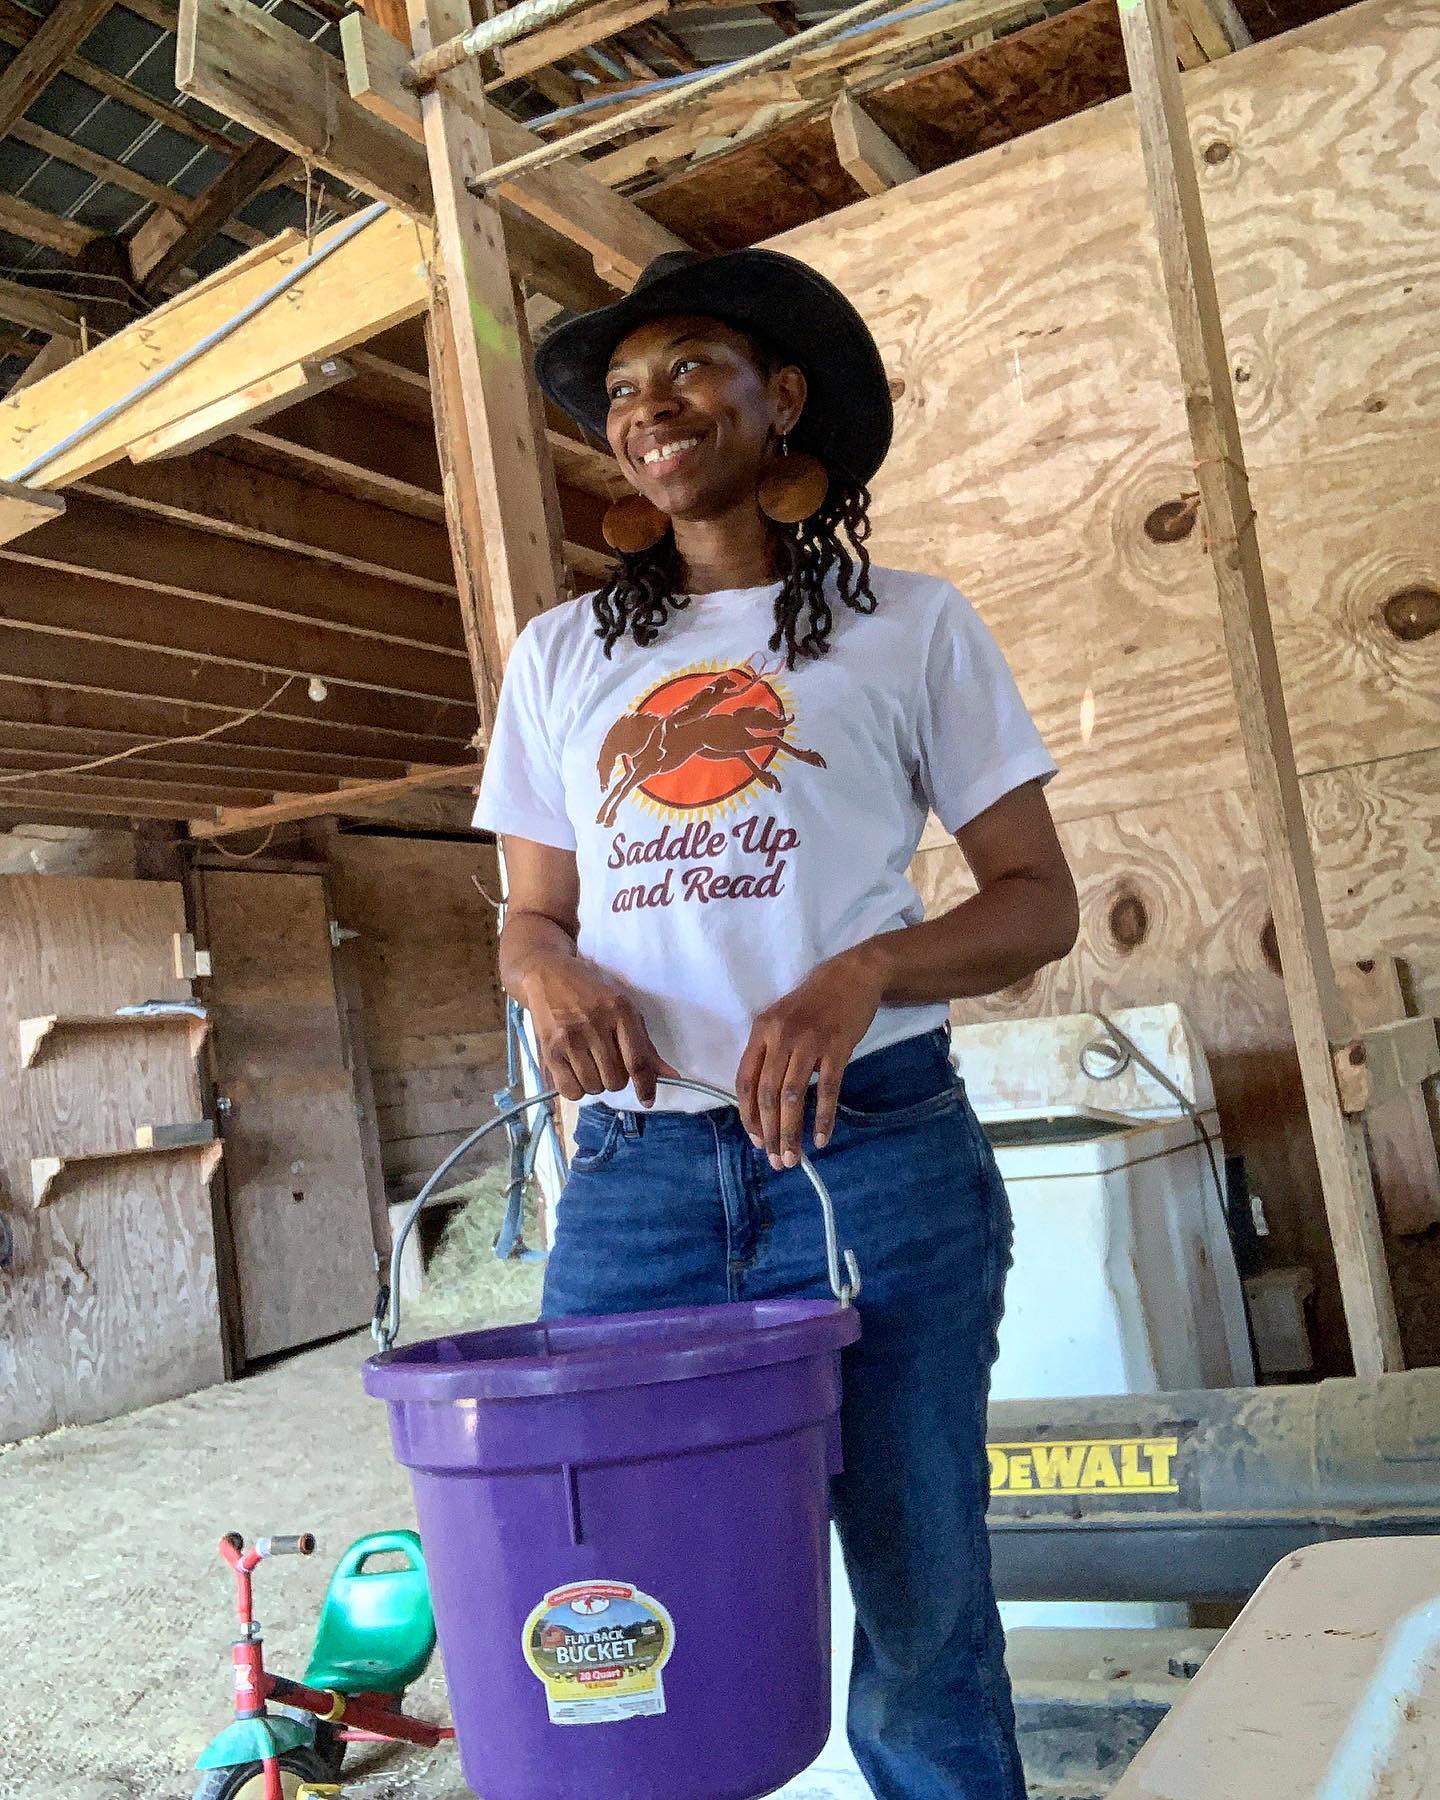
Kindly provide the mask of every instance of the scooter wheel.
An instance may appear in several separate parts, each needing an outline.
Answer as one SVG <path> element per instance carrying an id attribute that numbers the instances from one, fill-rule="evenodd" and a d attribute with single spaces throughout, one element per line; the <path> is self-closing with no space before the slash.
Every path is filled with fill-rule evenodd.
<path id="1" fill-rule="evenodd" d="M 193 1800 L 264 1800 L 264 1774 L 261 1764 L 253 1762 L 209 1771 L 194 1792 Z M 282 1790 L 286 1800 L 294 1800 L 303 1782 L 333 1783 L 336 1773 L 333 1762 L 312 1748 L 301 1748 L 285 1754 L 280 1760 Z"/>

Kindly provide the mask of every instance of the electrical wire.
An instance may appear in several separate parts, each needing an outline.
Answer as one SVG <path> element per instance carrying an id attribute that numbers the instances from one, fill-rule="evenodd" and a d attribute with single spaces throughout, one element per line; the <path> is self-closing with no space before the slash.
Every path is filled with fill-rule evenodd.
<path id="1" fill-rule="evenodd" d="M 12 483 L 33 482 L 32 478 L 119 414 L 215 348 L 390 209 L 382 202 L 377 202 L 355 214 L 327 242 L 288 269 L 285 274 L 219 326 L 108 405 L 8 477 Z"/>
<path id="2" fill-rule="evenodd" d="M 0 774 L 0 785 L 9 785 L 86 773 L 153 750 L 207 741 L 247 723 L 268 711 L 301 676 L 292 675 L 287 677 L 267 700 L 239 716 L 197 733 L 151 740 L 111 754 L 57 769 L 29 770 Z"/>
<path id="3" fill-rule="evenodd" d="M 270 846 L 278 826 L 272 824 L 266 831 L 259 844 L 247 851 L 239 852 L 231 850 L 217 838 L 211 840 L 211 847 L 224 856 L 236 861 L 250 860 L 262 854 Z"/>
<path id="4" fill-rule="evenodd" d="M 1226 1196 L 1211 1135 L 1198 1108 L 1170 1077 L 1140 1049 L 1133 1039 L 1100 1010 L 1092 1007 L 1090 1011 L 1103 1025 L 1111 1041 L 1093 1039 L 1082 1048 L 1079 1059 L 1082 1072 L 1092 1080 L 1102 1081 L 1118 1077 L 1133 1061 L 1176 1100 L 1190 1120 L 1205 1151 L 1222 1221 L 1227 1219 Z M 1111 1058 L 1112 1066 L 1100 1070 L 1092 1066 L 1097 1055 Z"/>

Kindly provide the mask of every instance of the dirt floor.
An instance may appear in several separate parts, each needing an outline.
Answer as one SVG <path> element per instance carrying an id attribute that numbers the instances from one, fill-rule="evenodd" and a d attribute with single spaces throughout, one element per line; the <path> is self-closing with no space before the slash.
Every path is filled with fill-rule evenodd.
<path id="1" fill-rule="evenodd" d="M 368 1531 L 416 1523 L 406 1474 L 392 1459 L 384 1406 L 362 1392 L 359 1367 L 373 1347 L 367 1331 L 282 1359 L 241 1380 L 95 1426 L 66 1429 L 0 1451 L 0 1800 L 188 1800 L 195 1786 L 194 1757 L 230 1716 L 229 1646 L 234 1636 L 233 1578 L 214 1548 L 221 1534 L 316 1533 L 318 1553 L 261 1565 L 254 1589 L 270 1667 L 300 1677 L 331 1570 L 347 1544 Z M 489 1252 L 499 1211 L 498 1197 L 475 1184 L 476 1203 L 455 1217 L 431 1266 L 424 1299 L 407 1310 L 403 1335 L 536 1316 L 541 1276 L 535 1264 L 497 1264 Z M 347 1758 L 345 1800 L 471 1800 L 452 1745 L 433 1750 L 356 1746 Z M 412 1710 L 426 1718 L 447 1716 L 439 1656 L 412 1693 Z"/>
<path id="2" fill-rule="evenodd" d="M 358 1372 L 371 1340 L 361 1334 L 297 1355 L 246 1379 L 100 1425 L 57 1432 L 0 1453 L 0 1511 L 4 1564 L 0 1585 L 0 1663 L 4 1684 L 0 1796 L 7 1800 L 181 1800 L 192 1792 L 194 1757 L 230 1713 L 228 1647 L 233 1635 L 233 1580 L 214 1550 L 220 1534 L 316 1532 L 320 1552 L 263 1565 L 256 1576 L 256 1605 L 272 1667 L 300 1676 L 332 1564 L 348 1543 L 368 1530 L 415 1523 L 406 1475 L 392 1460 L 383 1405 L 363 1395 Z M 356 1748 L 346 1800 L 469 1800 L 453 1746 L 432 1751 Z M 437 1719 L 446 1712 L 439 1658 L 414 1692 L 414 1711 Z"/>

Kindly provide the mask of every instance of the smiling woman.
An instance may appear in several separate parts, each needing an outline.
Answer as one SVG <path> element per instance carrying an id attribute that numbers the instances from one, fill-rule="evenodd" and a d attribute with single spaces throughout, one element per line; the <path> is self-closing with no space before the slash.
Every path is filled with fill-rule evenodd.
<path id="1" fill-rule="evenodd" d="M 831 597 L 861 612 L 870 611 L 868 481 L 888 450 L 893 421 L 888 382 L 872 338 L 847 300 L 806 266 L 770 251 L 741 251 L 707 263 L 684 251 L 656 259 L 626 301 L 580 320 L 542 345 L 536 371 L 553 396 L 607 441 L 636 493 L 610 510 L 605 532 L 622 565 L 594 602 L 607 650 L 627 633 L 647 645 L 690 591 L 704 591 L 707 565 L 724 567 L 723 585 L 754 585 L 781 576 L 769 647 L 795 659 L 820 654 L 832 627 Z M 690 311 L 700 265 L 707 311 Z M 676 523 L 687 540 L 684 567 L 679 560 Z M 839 429 L 845 410 L 853 413 L 853 429 Z M 787 329 L 775 336 L 782 307 Z"/>
<path id="2" fill-rule="evenodd" d="M 986 1551 L 983 1411 L 1010 1232 L 1005 1192 L 947 1055 L 948 999 L 1006 986 L 1068 949 L 1076 930 L 1075 895 L 1041 789 L 1053 766 L 988 631 L 944 577 L 873 567 L 867 552 L 869 490 L 894 425 L 885 369 L 865 323 L 835 287 L 793 258 L 749 249 L 709 260 L 686 253 L 659 259 L 623 301 L 563 324 L 540 348 L 536 369 L 549 397 L 608 443 L 632 492 L 606 520 L 619 565 L 603 589 L 527 625 L 510 660 L 489 748 L 476 822 L 504 835 L 511 892 L 500 957 L 506 986 L 530 1010 L 550 1077 L 565 1095 L 585 1101 L 546 1276 L 546 1314 L 615 1312 L 827 1292 L 800 1149 L 822 1160 L 844 1234 L 861 1255 L 863 1337 L 847 1355 L 842 1423 L 846 1464 L 833 1498 L 860 1616 L 850 1733 L 877 1800 L 1021 1800 L 1023 1790 Z M 956 835 L 978 879 L 978 895 L 928 922 L 906 874 L 930 808 Z M 737 1106 L 720 1106 L 656 1080 L 676 1070 L 737 1092 Z"/>

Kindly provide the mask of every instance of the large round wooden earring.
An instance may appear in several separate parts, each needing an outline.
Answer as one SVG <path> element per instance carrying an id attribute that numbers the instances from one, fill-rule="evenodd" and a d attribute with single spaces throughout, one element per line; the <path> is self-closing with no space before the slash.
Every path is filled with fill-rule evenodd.
<path id="1" fill-rule="evenodd" d="M 807 453 L 790 451 L 787 437 L 781 437 L 777 456 L 759 480 L 757 498 L 761 510 L 772 522 L 783 525 L 797 525 L 812 517 L 824 503 L 829 487 L 828 472 L 818 459 Z"/>
<path id="2" fill-rule="evenodd" d="M 612 503 L 603 516 L 601 530 L 606 543 L 614 550 L 623 555 L 635 555 L 651 549 L 661 541 L 670 526 L 670 518 L 641 494 L 632 494 Z"/>

